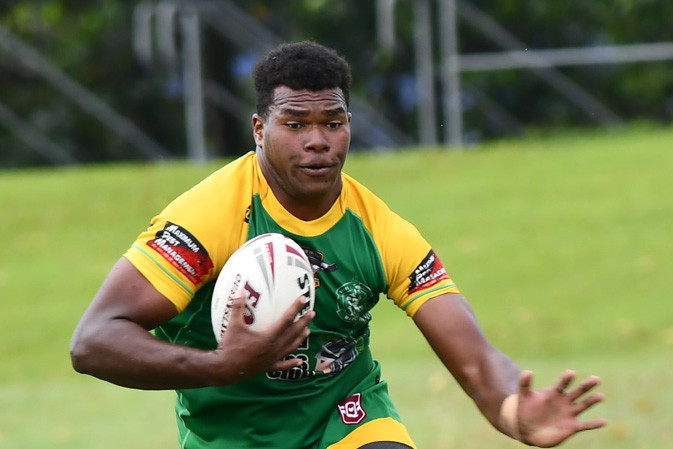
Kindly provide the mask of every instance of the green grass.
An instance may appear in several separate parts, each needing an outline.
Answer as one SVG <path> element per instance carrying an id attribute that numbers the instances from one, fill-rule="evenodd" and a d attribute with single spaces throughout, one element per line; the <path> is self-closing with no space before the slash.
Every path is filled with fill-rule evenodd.
<path id="1" fill-rule="evenodd" d="M 385 199 L 393 209 L 416 224 L 437 250 L 450 273 L 471 302 L 489 338 L 526 368 L 536 371 L 535 385 L 550 383 L 565 368 L 576 368 L 581 375 L 601 374 L 608 399 L 590 414 L 612 420 L 608 428 L 575 437 L 565 448 L 660 449 L 673 447 L 673 436 L 668 428 L 673 414 L 673 309 L 670 305 L 673 268 L 673 130 L 640 127 L 604 133 L 580 133 L 491 144 L 461 152 L 433 150 L 379 154 L 352 154 L 345 169 Z M 67 348 L 73 328 L 111 266 L 164 203 L 218 167 L 213 163 L 203 166 L 172 163 L 160 165 L 122 165 L 0 172 L 0 284 L 3 312 L 0 316 L 0 449 L 65 448 L 72 449 L 151 448 L 177 447 L 172 411 L 172 393 L 125 390 L 72 372 Z M 492 430 L 431 353 L 409 319 L 385 300 L 374 311 L 373 346 L 401 413 L 422 449 L 458 448 L 521 447 Z"/>

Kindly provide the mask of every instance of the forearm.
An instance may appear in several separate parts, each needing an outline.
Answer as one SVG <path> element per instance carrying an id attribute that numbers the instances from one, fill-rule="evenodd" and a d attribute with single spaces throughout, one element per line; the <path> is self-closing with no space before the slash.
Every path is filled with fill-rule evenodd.
<path id="1" fill-rule="evenodd" d="M 516 393 L 518 389 L 518 380 L 522 370 L 507 356 L 492 347 L 487 356 L 474 365 L 467 365 L 461 368 L 454 374 L 463 388 L 473 400 L 481 412 L 495 428 L 506 434 L 516 437 L 507 422 L 502 419 L 502 408 L 504 400 L 509 396 Z"/>
<path id="2" fill-rule="evenodd" d="M 602 394 L 596 393 L 582 400 L 578 399 L 601 381 L 596 377 L 590 377 L 570 392 L 565 390 L 576 375 L 573 371 L 566 371 L 555 385 L 538 392 L 531 392 L 532 371 L 522 372 L 510 358 L 493 347 L 487 340 L 467 302 L 459 294 L 446 294 L 424 303 L 413 317 L 415 322 L 443 363 L 493 426 L 502 432 L 529 445 L 554 447 L 575 433 L 604 426 L 607 422 L 603 419 L 578 422 L 577 415 L 603 399 Z"/>
<path id="3" fill-rule="evenodd" d="M 73 338 L 71 349 L 71 358 L 75 370 L 125 387 L 150 390 L 193 388 L 231 382 L 224 373 L 218 373 L 215 368 L 213 351 L 205 351 L 162 341 L 140 326 L 123 319 L 111 320 L 108 325 L 98 327 L 95 331 L 77 330 Z"/>
<path id="4" fill-rule="evenodd" d="M 507 396 L 517 392 L 520 369 L 512 360 L 489 343 L 479 325 L 467 301 L 460 294 L 448 294 L 429 301 L 422 306 L 413 318 L 415 322 L 440 359 L 475 403 L 484 416 L 498 429 L 509 434 L 508 429 L 502 425 L 500 418 L 500 407 Z"/>

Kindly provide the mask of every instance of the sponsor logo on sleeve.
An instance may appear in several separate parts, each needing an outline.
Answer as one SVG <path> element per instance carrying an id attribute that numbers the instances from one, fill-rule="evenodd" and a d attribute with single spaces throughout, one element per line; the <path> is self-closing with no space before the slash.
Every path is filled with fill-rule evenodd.
<path id="1" fill-rule="evenodd" d="M 361 399 L 361 393 L 356 393 L 354 394 L 337 405 L 343 423 L 347 425 L 355 425 L 361 423 L 367 415 L 362 406 Z"/>
<path id="2" fill-rule="evenodd" d="M 194 236 L 185 229 L 180 226 L 170 222 L 167 222 L 164 228 L 157 232 L 154 239 L 150 240 L 147 244 L 157 252 L 195 285 L 199 284 L 202 277 L 206 275 L 214 266 L 206 250 Z"/>
<path id="3" fill-rule="evenodd" d="M 443 265 L 432 249 L 430 251 L 409 277 L 410 281 L 409 292 L 411 294 L 430 287 L 438 283 L 443 280 L 450 279 Z"/>

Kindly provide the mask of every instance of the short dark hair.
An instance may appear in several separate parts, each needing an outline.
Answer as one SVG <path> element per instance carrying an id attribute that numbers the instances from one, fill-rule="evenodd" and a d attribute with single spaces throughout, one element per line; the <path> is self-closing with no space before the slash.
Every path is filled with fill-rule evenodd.
<path id="1" fill-rule="evenodd" d="M 314 91 L 333 88 L 340 88 L 344 95 L 347 107 L 349 103 L 349 99 L 351 79 L 351 71 L 349 63 L 335 51 L 324 46 L 311 41 L 282 44 L 271 51 L 258 62 L 254 69 L 253 76 L 257 99 L 257 113 L 263 117 L 267 116 L 269 108 L 273 102 L 276 87 L 283 85 L 295 90 L 307 89 Z"/>

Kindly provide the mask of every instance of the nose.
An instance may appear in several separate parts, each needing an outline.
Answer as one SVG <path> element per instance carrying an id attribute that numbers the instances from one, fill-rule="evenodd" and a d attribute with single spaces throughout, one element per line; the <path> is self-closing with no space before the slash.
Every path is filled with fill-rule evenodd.
<path id="1" fill-rule="evenodd" d="M 330 144 L 325 131 L 321 126 L 317 125 L 309 127 L 306 136 L 306 140 L 304 146 L 306 150 L 313 151 L 320 151 L 318 152 L 328 151 L 330 148 Z"/>

